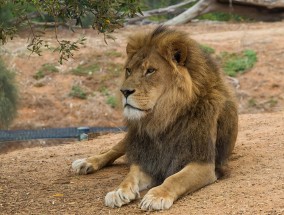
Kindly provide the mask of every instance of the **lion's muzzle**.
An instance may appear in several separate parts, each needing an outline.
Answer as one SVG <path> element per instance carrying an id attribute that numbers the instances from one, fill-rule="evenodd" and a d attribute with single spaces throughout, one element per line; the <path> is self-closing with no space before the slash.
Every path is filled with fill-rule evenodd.
<path id="1" fill-rule="evenodd" d="M 130 95 L 134 93 L 135 91 L 136 90 L 132 89 L 123 88 L 121 89 L 120 90 L 126 99 L 129 95 Z"/>

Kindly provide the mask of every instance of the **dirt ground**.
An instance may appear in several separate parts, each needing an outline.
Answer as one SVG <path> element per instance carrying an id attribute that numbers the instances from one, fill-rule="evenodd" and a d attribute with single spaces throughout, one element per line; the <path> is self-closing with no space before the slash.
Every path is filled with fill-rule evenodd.
<path id="1" fill-rule="evenodd" d="M 91 175 L 77 176 L 70 170 L 71 162 L 76 159 L 88 156 L 110 147 L 121 139 L 124 134 L 102 136 L 91 142 L 80 142 L 57 146 L 47 147 L 39 147 L 12 152 L 0 155 L 0 214 L 98 214 L 149 214 L 138 209 L 139 200 L 118 209 L 110 209 L 104 206 L 104 197 L 108 191 L 115 189 L 127 173 L 128 168 L 123 159 L 118 160 L 115 165 L 103 169 Z M 169 211 L 156 212 L 152 214 L 231 214 L 263 214 L 277 215 L 284 214 L 284 116 L 284 112 L 266 114 L 248 114 L 240 115 L 240 126 L 238 140 L 233 154 L 229 162 L 230 170 L 230 176 L 204 188 L 177 201 Z"/>
<path id="2" fill-rule="evenodd" d="M 239 83 L 235 88 L 239 100 L 240 126 L 236 147 L 229 163 L 231 171 L 230 176 L 178 200 L 169 211 L 156 212 L 152 214 L 264 214 L 277 215 L 284 214 L 284 65 L 284 21 L 274 23 L 193 23 L 176 28 L 187 32 L 200 43 L 212 46 L 218 54 L 223 51 L 238 52 L 248 48 L 257 51 L 258 61 L 253 69 L 235 77 Z M 113 108 L 105 101 L 109 95 L 115 95 L 120 83 L 120 78 L 116 76 L 102 84 L 97 80 L 108 77 L 104 63 L 93 78 L 70 75 L 70 70 L 89 61 L 98 60 L 105 62 L 115 62 L 118 66 L 124 63 L 126 39 L 130 33 L 139 30 L 148 30 L 154 26 L 129 26 L 113 34 L 117 39 L 106 44 L 103 43 L 103 38 L 92 31 L 85 30 L 87 44 L 78 51 L 73 59 L 61 65 L 57 64 L 58 55 L 45 51 L 42 57 L 32 56 L 26 49 L 27 35 L 23 34 L 0 49 L 0 53 L 9 68 L 15 70 L 20 96 L 19 112 L 10 129 L 21 129 L 74 126 L 119 126 L 123 123 L 120 107 Z M 51 146 L 47 146 L 45 140 L 40 140 L 38 146 L 4 153 L 0 151 L 0 214 L 133 214 L 149 214 L 138 209 L 138 200 L 119 209 L 107 209 L 103 203 L 106 192 L 114 190 L 128 172 L 128 166 L 122 158 L 113 165 L 88 176 L 77 176 L 71 170 L 70 165 L 73 160 L 96 154 L 118 142 L 125 134 L 114 134 L 100 137 L 90 142 L 81 142 Z M 51 74 L 40 80 L 35 80 L 33 76 L 43 63 L 53 63 L 59 69 L 59 73 Z M 85 100 L 69 97 L 70 89 L 74 84 L 78 84 L 88 92 L 88 96 Z M 62 39 L 79 37 L 81 32 L 75 33 L 63 31 L 60 35 Z M 106 87 L 109 94 L 99 91 L 100 87 Z M 52 45 L 51 32 L 46 37 Z M 107 57 L 104 53 L 111 53 Z"/>

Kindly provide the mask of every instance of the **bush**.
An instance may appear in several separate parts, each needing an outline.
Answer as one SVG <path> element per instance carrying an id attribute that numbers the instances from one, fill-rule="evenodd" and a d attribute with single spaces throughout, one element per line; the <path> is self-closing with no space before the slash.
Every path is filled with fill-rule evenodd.
<path id="1" fill-rule="evenodd" d="M 200 46 L 203 51 L 204 52 L 208 54 L 214 54 L 215 53 L 215 49 L 209 46 L 204 44 L 200 44 Z"/>
<path id="2" fill-rule="evenodd" d="M 198 19 L 203 20 L 220 21 L 232 21 L 236 22 L 249 21 L 249 19 L 245 17 L 234 14 L 227 13 L 221 12 L 213 12 L 209 13 L 199 16 Z"/>
<path id="3" fill-rule="evenodd" d="M 93 75 L 93 73 L 99 70 L 100 66 L 99 67 L 98 63 L 94 63 L 90 64 L 85 63 L 85 64 L 80 65 L 76 68 L 71 70 L 71 73 L 78 76 L 89 76 Z"/>
<path id="4" fill-rule="evenodd" d="M 6 68 L 2 60 L 0 60 L 0 128 L 8 128 L 8 127 L 16 115 L 17 107 L 17 102 L 18 96 L 16 87 L 14 81 L 14 74 Z"/>
<path id="5" fill-rule="evenodd" d="M 226 74 L 233 77 L 237 75 L 238 73 L 242 73 L 252 68 L 257 61 L 257 55 L 255 51 L 247 49 L 242 52 L 237 53 L 221 52 L 221 54 L 215 54 L 215 49 L 207 45 L 201 44 L 200 43 L 200 48 L 201 48 L 203 52 L 213 56 L 220 64 Z"/>
<path id="6" fill-rule="evenodd" d="M 44 78 L 45 76 L 50 74 L 52 73 L 56 73 L 60 71 L 55 67 L 55 65 L 48 63 L 45 64 L 44 63 L 38 71 L 37 71 L 35 75 L 33 75 L 33 78 L 37 80 Z"/>
<path id="7" fill-rule="evenodd" d="M 85 99 L 87 98 L 87 94 L 80 86 L 76 85 L 74 86 L 73 86 L 69 95 L 72 97 L 81 99 Z"/>
<path id="8" fill-rule="evenodd" d="M 223 68 L 226 74 L 233 77 L 237 75 L 237 73 L 242 73 L 252 68 L 256 62 L 257 60 L 257 56 L 255 51 L 251 50 L 246 50 L 241 53 L 233 53 L 223 52 L 221 55 L 222 60 Z"/>
<path id="9" fill-rule="evenodd" d="M 112 108 L 116 108 L 118 106 L 118 102 L 116 98 L 117 97 L 112 96 L 108 96 L 107 99 L 106 103 L 112 107 Z"/>

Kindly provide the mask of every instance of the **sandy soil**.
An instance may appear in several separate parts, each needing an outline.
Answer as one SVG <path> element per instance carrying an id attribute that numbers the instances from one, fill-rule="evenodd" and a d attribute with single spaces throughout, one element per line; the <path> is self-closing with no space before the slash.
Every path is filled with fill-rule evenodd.
<path id="1" fill-rule="evenodd" d="M 105 194 L 115 188 L 127 174 L 128 168 L 123 159 L 118 160 L 115 165 L 103 169 L 93 174 L 84 176 L 77 176 L 70 169 L 71 162 L 76 159 L 88 156 L 110 147 L 121 139 L 124 134 L 102 136 L 90 142 L 80 142 L 57 146 L 47 147 L 39 147 L 11 152 L 0 156 L 0 214 L 145 214 L 150 214 L 137 209 L 138 201 L 118 209 L 110 209 L 104 206 L 103 202 Z M 204 188 L 177 201 L 169 211 L 156 212 L 152 214 L 264 214 L 277 215 L 284 214 L 284 134 L 284 112 L 267 114 L 245 114 L 240 116 L 240 127 L 237 143 L 229 164 L 231 171 L 230 176 Z"/>

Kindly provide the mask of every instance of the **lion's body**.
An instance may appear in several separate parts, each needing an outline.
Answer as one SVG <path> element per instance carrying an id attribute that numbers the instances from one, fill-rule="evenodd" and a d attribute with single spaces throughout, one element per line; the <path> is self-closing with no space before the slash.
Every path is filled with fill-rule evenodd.
<path id="1" fill-rule="evenodd" d="M 124 140 L 115 148 L 106 153 L 98 162 L 88 158 L 92 170 L 97 169 L 113 161 L 125 152 L 131 166 L 130 172 L 117 190 L 109 193 L 106 197 L 106 206 L 120 206 L 129 202 L 137 197 L 137 193 L 145 188 L 160 185 L 151 189 L 145 196 L 139 206 L 143 209 L 168 209 L 173 202 L 182 195 L 200 188 L 215 181 L 216 177 L 215 171 L 221 169 L 231 153 L 234 147 L 237 135 L 238 126 L 237 105 L 228 86 L 223 79 L 222 75 L 210 57 L 204 53 L 196 42 L 188 38 L 186 34 L 161 27 L 149 34 L 137 34 L 130 38 L 127 47 L 126 75 L 121 90 L 123 94 L 124 115 L 127 121 L 128 131 Z M 89 170 L 84 167 L 86 174 Z M 94 169 L 94 163 L 98 166 Z"/>
<path id="2" fill-rule="evenodd" d="M 156 81 L 160 83 L 153 82 L 153 88 L 160 85 L 161 80 L 163 80 L 163 85 L 167 87 L 160 96 L 153 110 L 144 117 L 138 121 L 128 120 L 128 129 L 126 154 L 130 162 L 139 165 L 159 183 L 169 176 L 179 171 L 191 162 L 214 162 L 215 160 L 219 167 L 228 157 L 234 145 L 237 132 L 237 106 L 231 93 L 222 78 L 222 75 L 208 55 L 202 52 L 198 44 L 191 40 L 182 33 L 160 28 L 153 33 L 144 36 L 138 35 L 139 39 L 131 38 L 129 45 L 135 54 L 130 56 L 127 63 L 139 67 L 146 61 L 151 66 L 152 61 L 159 62 L 159 57 L 167 56 L 168 53 L 160 46 L 164 46 L 169 40 L 180 43 L 187 48 L 186 52 L 188 57 L 184 59 L 183 65 L 178 64 L 173 66 L 166 57 L 161 61 L 164 65 L 159 67 L 167 67 L 170 72 L 166 72 L 158 70 L 162 76 L 170 76 L 167 78 L 160 77 Z M 138 89 L 132 83 L 140 83 L 134 78 L 129 80 L 132 88 Z M 148 86 L 141 97 L 147 98 L 147 93 L 152 89 Z M 153 45 L 158 52 L 151 53 Z M 179 69 L 187 69 L 186 73 L 182 70 L 179 74 Z M 162 107 L 158 104 L 161 101 Z M 151 59 L 147 59 L 150 54 Z M 176 69 L 177 71 L 171 72 Z"/>

